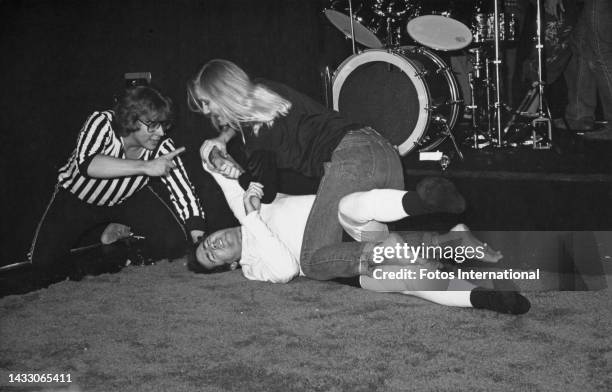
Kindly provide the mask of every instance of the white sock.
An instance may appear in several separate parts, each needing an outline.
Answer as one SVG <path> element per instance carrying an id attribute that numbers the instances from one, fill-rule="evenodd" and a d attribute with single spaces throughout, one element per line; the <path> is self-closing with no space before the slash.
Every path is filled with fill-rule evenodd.
<path id="1" fill-rule="evenodd" d="M 407 217 L 408 215 L 404 210 L 402 203 L 402 198 L 407 192 L 402 190 L 390 189 L 375 189 L 365 192 L 356 192 L 348 195 L 342 198 L 339 204 L 339 211 L 351 216 L 358 221 L 369 221 L 374 220 L 380 222 L 393 222 Z"/>
<path id="2" fill-rule="evenodd" d="M 470 300 L 471 290 L 477 286 L 465 280 L 455 279 L 448 280 L 448 289 L 441 291 L 417 290 L 404 290 L 406 286 L 405 282 L 401 280 L 380 280 L 365 276 L 360 276 L 360 284 L 362 288 L 372 291 L 381 292 L 396 292 L 421 298 L 441 305 L 459 307 L 473 307 Z"/>
<path id="3" fill-rule="evenodd" d="M 447 306 L 460 307 L 473 307 L 470 300 L 471 291 L 404 291 L 403 294 L 412 295 L 438 304 Z"/>

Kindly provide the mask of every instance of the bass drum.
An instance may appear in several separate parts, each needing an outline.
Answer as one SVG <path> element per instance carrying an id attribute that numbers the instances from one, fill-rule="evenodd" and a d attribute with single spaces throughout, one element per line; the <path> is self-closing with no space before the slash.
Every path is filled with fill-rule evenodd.
<path id="1" fill-rule="evenodd" d="M 334 74 L 332 84 L 333 106 L 347 118 L 373 127 L 397 147 L 401 156 L 406 155 L 413 150 L 428 151 L 437 147 L 448 137 L 447 129 L 452 130 L 460 113 L 461 103 L 458 85 L 449 67 L 432 51 L 419 47 L 403 47 L 399 50 L 391 52 L 383 50 L 368 50 L 350 57 L 341 64 Z"/>

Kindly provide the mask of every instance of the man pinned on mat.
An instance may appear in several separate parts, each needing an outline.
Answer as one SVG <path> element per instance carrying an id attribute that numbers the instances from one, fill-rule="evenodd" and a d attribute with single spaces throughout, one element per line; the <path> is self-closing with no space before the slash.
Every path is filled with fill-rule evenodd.
<path id="1" fill-rule="evenodd" d="M 52 272 L 66 263 L 68 253 L 84 233 L 98 226 L 111 223 L 104 232 L 101 239 L 102 243 L 111 243 L 134 232 L 144 237 L 145 250 L 148 256 L 158 259 L 183 256 L 186 242 L 196 242 L 204 233 L 204 214 L 179 156 L 186 148 L 175 148 L 174 143 L 167 135 L 172 125 L 172 101 L 153 88 L 140 86 L 127 89 L 112 110 L 96 111 L 87 119 L 78 136 L 76 148 L 64 166 L 60 168 L 56 189 L 36 231 L 30 254 L 30 260 L 43 274 Z M 164 186 L 159 194 L 150 183 L 153 178 L 159 178 Z"/>
<path id="2" fill-rule="evenodd" d="M 278 185 L 278 174 L 280 169 L 287 169 L 318 181 L 317 197 L 309 210 L 308 222 L 300 234 L 303 238 L 300 260 L 303 269 L 307 269 L 314 252 L 323 246 L 341 242 L 342 228 L 336 217 L 338 201 L 349 193 L 377 188 L 404 189 L 404 182 L 402 166 L 397 152 L 387 140 L 372 128 L 354 123 L 303 94 L 283 84 L 266 80 L 252 80 L 237 64 L 224 60 L 212 60 L 203 66 L 189 86 L 189 102 L 192 109 L 206 115 L 219 132 L 219 137 L 206 141 L 201 148 L 202 160 L 208 162 L 211 151 L 216 147 L 225 155 L 227 142 L 237 134 L 242 138 L 247 155 L 246 172 L 239 175 L 237 171 L 223 173 L 229 177 L 236 178 L 245 190 L 252 181 L 263 183 L 265 190 L 264 204 L 274 200 Z"/>
<path id="3" fill-rule="evenodd" d="M 483 248 L 482 262 L 498 262 L 502 255 L 479 241 L 461 224 L 447 234 L 427 233 L 411 233 L 409 238 L 403 238 L 394 233 L 389 233 L 385 222 L 401 219 L 408 216 L 444 210 L 450 205 L 464 202 L 450 182 L 439 179 L 424 179 L 418 184 L 415 192 L 387 189 L 378 189 L 353 193 L 342 198 L 334 214 L 344 228 L 357 242 L 345 243 L 339 242 L 324 246 L 315 251 L 312 262 L 307 269 L 302 268 L 300 254 L 307 219 L 315 200 L 315 195 L 298 196 L 278 195 L 271 204 L 260 204 L 264 187 L 254 182 L 244 192 L 235 180 L 228 179 L 207 167 L 222 188 L 229 205 L 242 226 L 213 232 L 197 246 L 188 264 L 193 271 L 206 273 L 226 271 L 240 267 L 246 279 L 280 283 L 285 283 L 300 275 L 319 280 L 358 276 L 362 288 L 378 291 L 393 291 L 420 297 L 442 305 L 482 308 L 504 313 L 521 314 L 529 311 L 529 300 L 515 292 L 501 292 L 484 289 L 464 280 L 434 280 L 424 281 L 375 279 L 374 270 L 393 272 L 400 268 L 424 269 L 435 272 L 440 263 L 416 257 L 410 261 L 387 258 L 381 262 L 374 257 L 375 248 L 400 246 L 405 243 L 444 246 L 470 246 Z"/>

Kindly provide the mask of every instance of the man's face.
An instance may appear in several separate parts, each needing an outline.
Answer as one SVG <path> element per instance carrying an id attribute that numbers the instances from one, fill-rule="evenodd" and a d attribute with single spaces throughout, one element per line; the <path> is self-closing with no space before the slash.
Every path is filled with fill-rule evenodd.
<path id="1" fill-rule="evenodd" d="M 146 119 L 145 118 L 137 120 L 137 125 L 139 126 L 138 130 L 132 133 L 131 135 L 138 145 L 148 150 L 155 150 L 160 141 L 168 130 L 168 123 L 165 121 Z"/>
<path id="2" fill-rule="evenodd" d="M 240 227 L 235 227 L 217 231 L 211 234 L 200 244 L 196 250 L 196 259 L 204 268 L 211 269 L 226 264 L 231 264 L 240 260 L 242 248 Z"/>

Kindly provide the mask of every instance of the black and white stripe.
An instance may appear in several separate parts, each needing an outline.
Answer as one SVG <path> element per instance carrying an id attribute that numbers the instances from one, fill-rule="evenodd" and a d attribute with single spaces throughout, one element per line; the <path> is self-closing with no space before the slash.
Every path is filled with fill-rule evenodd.
<path id="1" fill-rule="evenodd" d="M 93 205 L 104 206 L 112 206 L 120 203 L 145 186 L 149 180 L 149 176 L 130 176 L 106 179 L 89 177 L 86 173 L 80 172 L 86 170 L 88 164 L 95 155 L 102 154 L 112 157 L 126 159 L 121 138 L 116 135 L 111 126 L 113 114 L 110 110 L 103 112 L 95 112 L 88 118 L 80 132 L 76 148 L 73 152 L 68 162 L 59 171 L 58 184 L 69 191 L 81 200 Z M 183 221 L 195 216 L 204 217 L 202 209 L 189 180 L 183 164 L 179 157 L 175 157 L 174 161 L 177 167 L 167 176 L 161 179 L 169 188 L 172 204 Z M 175 149 L 172 139 L 164 139 L 156 151 L 144 150 L 139 159 L 146 160 L 154 159 Z"/>
<path id="2" fill-rule="evenodd" d="M 202 209 L 198 200 L 195 196 L 195 190 L 190 182 L 182 160 L 178 156 L 173 159 L 177 166 L 166 176 L 160 178 L 164 182 L 170 191 L 170 197 L 174 207 L 184 221 L 193 216 L 203 216 Z M 174 142 L 170 138 L 166 138 L 160 145 L 155 154 L 155 158 L 169 153 L 175 150 Z"/>

